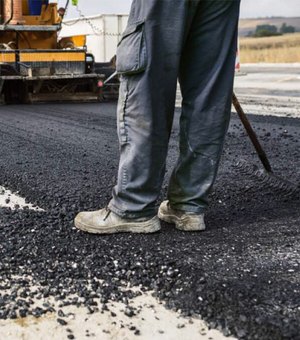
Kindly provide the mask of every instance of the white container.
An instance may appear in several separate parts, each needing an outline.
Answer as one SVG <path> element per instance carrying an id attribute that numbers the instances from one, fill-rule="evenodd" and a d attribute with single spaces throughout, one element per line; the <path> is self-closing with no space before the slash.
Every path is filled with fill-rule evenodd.
<path id="1" fill-rule="evenodd" d="M 128 15 L 100 15 L 74 19 L 64 20 L 61 31 L 59 35 L 60 38 L 81 35 L 86 35 L 86 40 L 87 50 L 94 55 L 96 62 L 109 62 L 116 53 L 117 45 L 121 38 L 122 34 L 126 27 L 128 19 Z"/>

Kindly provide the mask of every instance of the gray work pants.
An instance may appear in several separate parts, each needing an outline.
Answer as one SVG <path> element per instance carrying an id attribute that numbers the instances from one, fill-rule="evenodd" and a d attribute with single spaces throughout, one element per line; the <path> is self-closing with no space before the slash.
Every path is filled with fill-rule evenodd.
<path id="1" fill-rule="evenodd" d="M 180 154 L 169 183 L 168 198 L 173 208 L 190 212 L 203 213 L 208 205 L 207 198 L 215 179 L 226 133 L 230 119 L 231 103 L 237 42 L 237 29 L 240 0 L 133 0 L 128 25 L 117 50 L 117 70 L 121 76 L 120 93 L 118 105 L 118 131 L 120 146 L 120 158 L 118 178 L 109 207 L 116 214 L 130 218 L 156 215 L 155 203 L 159 194 L 164 177 L 168 144 L 173 121 L 177 80 L 179 80 L 183 98 L 180 122 Z"/>

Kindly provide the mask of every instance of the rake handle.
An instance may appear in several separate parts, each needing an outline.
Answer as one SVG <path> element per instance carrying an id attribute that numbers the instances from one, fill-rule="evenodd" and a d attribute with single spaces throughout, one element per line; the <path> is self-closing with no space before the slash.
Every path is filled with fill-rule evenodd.
<path id="1" fill-rule="evenodd" d="M 259 141 L 257 136 L 250 123 L 242 107 L 239 102 L 238 98 L 236 97 L 235 93 L 233 93 L 232 102 L 239 117 L 243 125 L 246 130 L 249 137 L 258 155 L 260 160 L 264 167 L 267 172 L 271 173 L 273 172 L 270 163 L 266 154 L 262 146 Z"/>

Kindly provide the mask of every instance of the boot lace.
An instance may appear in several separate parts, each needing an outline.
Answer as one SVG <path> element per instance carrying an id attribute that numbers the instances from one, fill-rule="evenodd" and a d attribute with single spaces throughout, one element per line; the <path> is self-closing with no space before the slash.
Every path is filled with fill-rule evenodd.
<path id="1" fill-rule="evenodd" d="M 106 214 L 103 220 L 106 221 L 109 216 L 111 212 L 111 211 L 108 207 L 104 208 L 106 209 Z"/>

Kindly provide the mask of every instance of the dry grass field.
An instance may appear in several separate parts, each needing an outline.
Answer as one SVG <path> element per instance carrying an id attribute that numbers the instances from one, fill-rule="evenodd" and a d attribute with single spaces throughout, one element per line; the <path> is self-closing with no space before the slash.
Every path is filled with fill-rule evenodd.
<path id="1" fill-rule="evenodd" d="M 296 33 L 292 34 L 288 34 L 281 36 L 258 38 L 240 38 L 240 47 L 241 63 L 257 63 L 261 62 L 272 63 L 293 63 L 300 62 L 300 33 Z"/>

